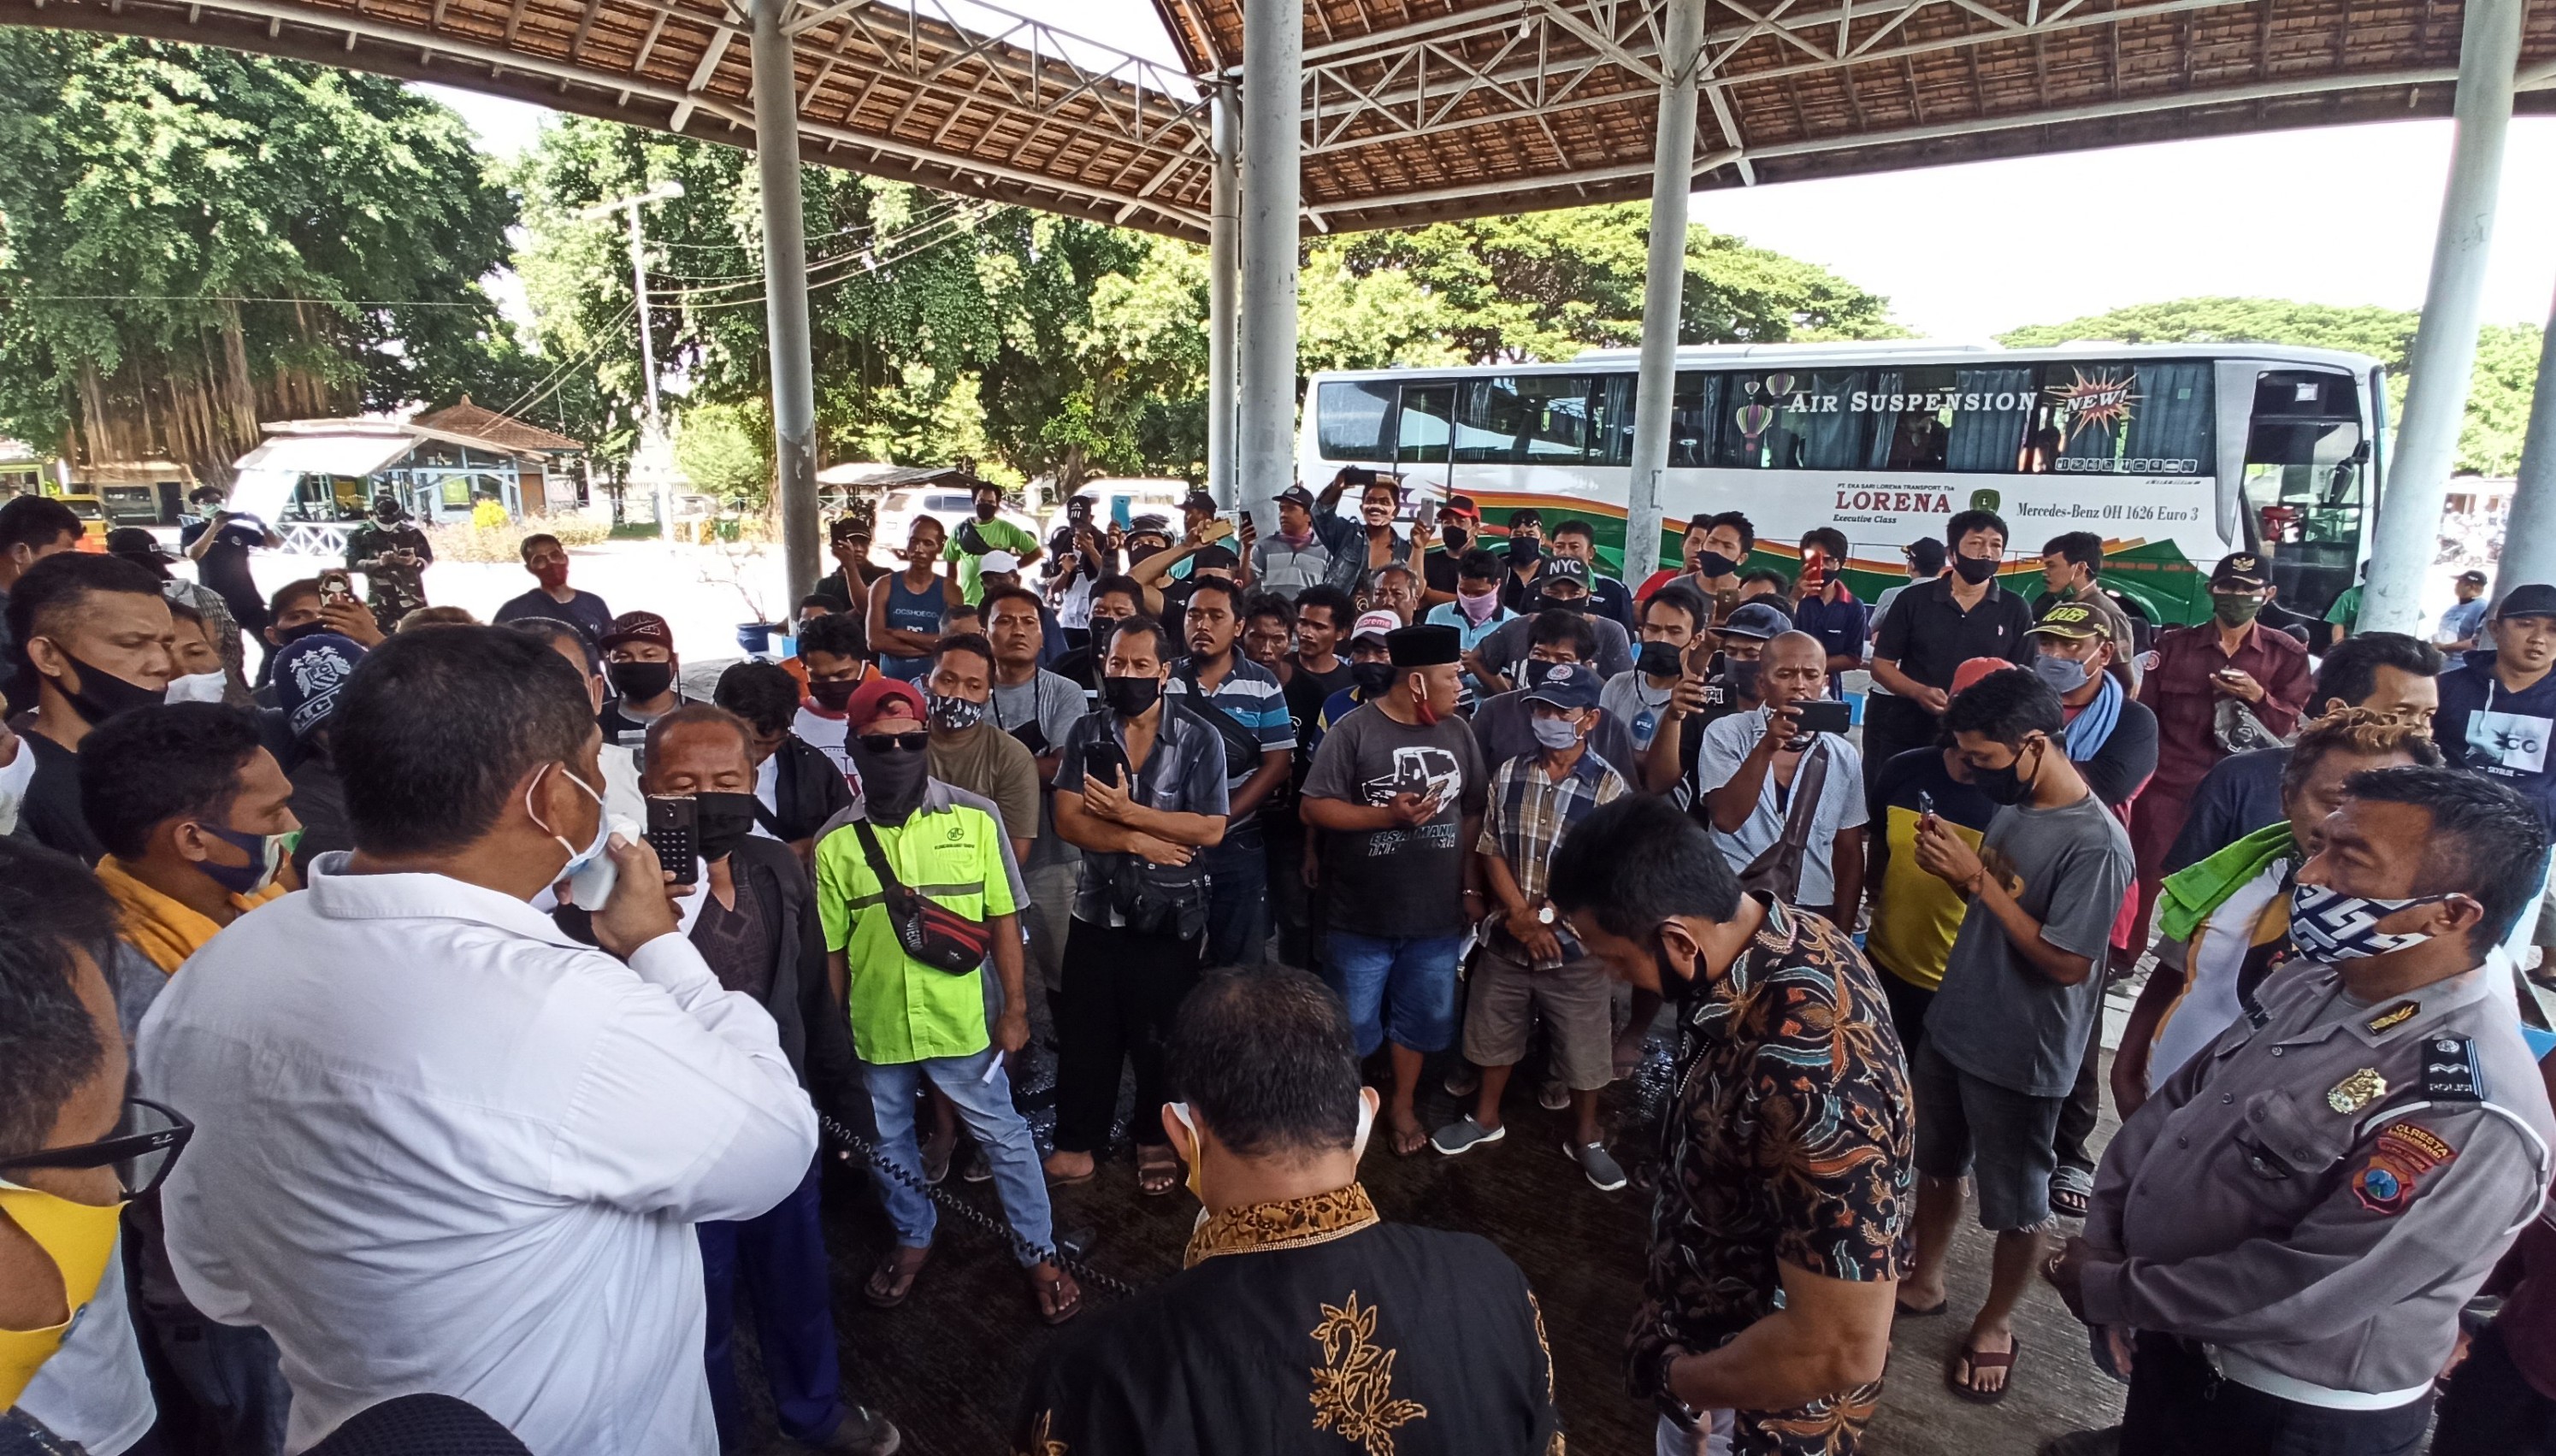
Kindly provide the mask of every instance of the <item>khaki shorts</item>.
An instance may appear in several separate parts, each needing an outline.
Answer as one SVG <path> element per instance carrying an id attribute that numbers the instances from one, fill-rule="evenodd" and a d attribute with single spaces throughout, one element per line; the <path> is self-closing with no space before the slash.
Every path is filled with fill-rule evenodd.
<path id="1" fill-rule="evenodd" d="M 1554 1067 L 1571 1091 L 1600 1090 L 1612 1080 L 1611 980 L 1588 958 L 1548 971 L 1536 971 L 1484 944 L 1476 956 L 1470 978 L 1463 1040 L 1465 1058 L 1478 1066 L 1509 1066 L 1523 1058 L 1534 1015 L 1540 1010 L 1551 1031 Z"/>

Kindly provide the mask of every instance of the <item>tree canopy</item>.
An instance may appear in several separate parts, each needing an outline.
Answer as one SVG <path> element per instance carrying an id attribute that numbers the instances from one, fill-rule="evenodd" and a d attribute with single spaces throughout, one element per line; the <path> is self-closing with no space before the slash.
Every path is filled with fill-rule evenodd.
<path id="1" fill-rule="evenodd" d="M 2391 419 L 2401 418 L 2408 377 L 2406 364 L 2419 324 L 2418 312 L 2367 306 L 2349 307 L 2250 298 L 2199 298 L 2133 306 L 2058 323 L 2027 326 L 1997 336 L 1999 342 L 2016 347 L 2043 347 L 2077 339 L 2107 339 L 2129 343 L 2269 342 L 2361 352 L 2380 359 L 2389 371 Z M 2486 475 L 2509 476 L 2517 469 L 2541 349 L 2542 329 L 2525 325 L 2487 325 L 2481 330 L 2455 469 Z"/>
<path id="2" fill-rule="evenodd" d="M 172 457 L 224 482 L 234 457 L 257 442 L 259 419 L 448 401 L 466 390 L 497 393 L 523 361 L 481 279 L 504 263 L 515 203 L 486 171 L 466 126 L 448 109 L 390 78 L 162 42 L 11 27 L 0 34 L 0 431 L 109 459 Z"/>

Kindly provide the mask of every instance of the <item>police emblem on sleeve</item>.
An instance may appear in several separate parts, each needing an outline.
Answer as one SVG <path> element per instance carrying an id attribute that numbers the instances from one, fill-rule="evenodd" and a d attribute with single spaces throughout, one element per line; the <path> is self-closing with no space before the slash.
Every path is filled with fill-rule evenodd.
<path id="1" fill-rule="evenodd" d="M 2369 1211 L 2386 1217 L 2401 1213 L 2413 1200 L 2425 1175 L 2456 1157 L 2457 1152 L 2430 1130 L 2409 1122 L 2399 1122 L 2382 1129 L 2364 1164 L 2353 1174 L 2350 1185 L 2357 1200 Z"/>

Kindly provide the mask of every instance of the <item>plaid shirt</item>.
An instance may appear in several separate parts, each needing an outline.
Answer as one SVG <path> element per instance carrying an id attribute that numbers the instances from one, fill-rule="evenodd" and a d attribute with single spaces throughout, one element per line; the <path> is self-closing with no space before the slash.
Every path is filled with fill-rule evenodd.
<path id="1" fill-rule="evenodd" d="M 1493 777 L 1488 809 L 1476 847 L 1478 853 L 1496 856 L 1505 863 L 1530 905 L 1545 895 L 1551 858 L 1566 831 L 1589 811 L 1629 791 L 1626 782 L 1602 758 L 1585 748 L 1571 771 L 1558 785 L 1545 774 L 1539 754 L 1520 755 L 1503 763 Z M 1503 955 L 1529 962 L 1535 970 L 1550 970 L 1584 955 L 1580 945 L 1558 922 L 1553 928 L 1564 955 L 1559 960 L 1534 960 L 1509 933 L 1499 915 L 1493 916 L 1486 936 Z"/>

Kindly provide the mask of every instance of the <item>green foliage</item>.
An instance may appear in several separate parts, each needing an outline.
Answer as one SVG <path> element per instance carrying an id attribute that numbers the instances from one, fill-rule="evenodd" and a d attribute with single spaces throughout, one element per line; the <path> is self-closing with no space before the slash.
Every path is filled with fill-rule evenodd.
<path id="1" fill-rule="evenodd" d="M 676 424 L 673 441 L 674 459 L 695 490 L 724 502 L 735 502 L 748 511 L 759 514 L 769 506 L 774 471 L 772 453 L 774 440 L 767 407 L 760 404 L 701 404 L 686 410 Z"/>
<path id="2" fill-rule="evenodd" d="M 2365 353 L 2381 360 L 2388 368 L 2391 418 L 2401 418 L 2407 383 L 2406 363 L 2420 322 L 2418 312 L 2369 306 L 2345 307 L 2267 299 L 2202 298 L 2139 305 L 2054 324 L 2027 326 L 1998 336 L 1999 342 L 2016 347 L 2043 347 L 2078 339 L 2108 339 L 2130 343 L 2272 342 Z M 2507 476 L 2516 471 L 2540 356 L 2542 332 L 2532 325 L 2488 325 L 2481 330 L 2455 469 L 2485 475 Z"/>
<path id="3" fill-rule="evenodd" d="M 504 262 L 514 202 L 484 172 L 466 126 L 449 110 L 386 77 L 180 45 L 11 27 L 0 38 L 0 431 L 33 440 L 59 439 L 76 421 L 93 453 L 164 449 L 221 479 L 233 455 L 255 442 L 260 416 L 447 402 L 466 390 L 500 391 L 526 362 L 479 281 Z"/>

